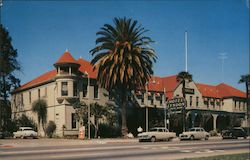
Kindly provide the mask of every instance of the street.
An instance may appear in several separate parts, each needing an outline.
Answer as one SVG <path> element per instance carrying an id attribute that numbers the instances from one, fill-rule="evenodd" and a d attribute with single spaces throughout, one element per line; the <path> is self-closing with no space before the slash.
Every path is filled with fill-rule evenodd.
<path id="1" fill-rule="evenodd" d="M 92 140 L 82 141 L 78 140 L 42 139 L 29 140 L 23 139 L 14 139 L 10 140 L 0 140 L 0 160 L 18 160 L 41 159 L 66 159 L 77 160 L 92 159 L 123 160 L 128 159 L 132 160 L 139 159 L 147 160 L 164 159 L 176 159 L 194 157 L 198 157 L 239 153 L 249 152 L 249 139 L 227 140 L 215 139 L 211 139 L 207 141 L 181 141 L 175 140 L 171 142 L 157 142 L 153 143 L 149 142 L 139 143 L 137 139 L 129 140 L 111 140 L 113 141 L 105 140 Z"/>

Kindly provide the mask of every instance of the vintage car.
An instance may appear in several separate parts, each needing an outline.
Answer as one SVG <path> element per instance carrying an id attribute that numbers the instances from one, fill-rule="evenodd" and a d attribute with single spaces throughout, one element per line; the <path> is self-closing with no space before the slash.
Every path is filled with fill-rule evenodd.
<path id="1" fill-rule="evenodd" d="M 196 128 L 192 128 L 187 131 L 188 132 L 183 132 L 183 133 L 179 135 L 180 140 L 190 140 L 199 139 L 203 139 L 208 140 L 209 136 L 209 133 L 204 130 L 203 128 L 195 127 Z"/>
<path id="2" fill-rule="evenodd" d="M 20 127 L 18 131 L 17 132 L 13 132 L 13 137 L 16 138 L 26 138 L 30 137 L 33 138 L 37 138 L 37 132 L 36 132 L 30 127 Z"/>
<path id="3" fill-rule="evenodd" d="M 149 141 L 153 142 L 162 140 L 163 141 L 168 141 L 176 137 L 176 133 L 172 132 L 169 132 L 168 129 L 167 129 L 163 127 L 154 127 L 156 128 L 149 129 L 151 130 L 147 132 L 143 132 L 139 134 L 138 133 L 139 142 L 145 141 Z"/>
<path id="4" fill-rule="evenodd" d="M 245 130 L 243 128 L 239 127 L 236 127 L 232 128 L 228 130 L 223 130 L 222 133 L 222 138 L 225 139 L 237 139 L 238 137 L 242 137 L 246 139 L 247 138 L 247 134 Z"/>

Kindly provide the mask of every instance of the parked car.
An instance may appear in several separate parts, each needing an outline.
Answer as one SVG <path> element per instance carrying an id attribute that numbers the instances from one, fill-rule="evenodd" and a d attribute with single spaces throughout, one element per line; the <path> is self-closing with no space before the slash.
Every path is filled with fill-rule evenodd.
<path id="1" fill-rule="evenodd" d="M 187 131 L 188 132 L 183 132 L 183 133 L 179 135 L 180 140 L 190 140 L 199 139 L 203 139 L 208 140 L 209 138 L 209 133 L 204 130 L 203 128 L 195 127 L 196 128 L 192 128 Z"/>
<path id="2" fill-rule="evenodd" d="M 246 139 L 247 135 L 247 134 L 243 128 L 239 127 L 235 127 L 233 128 L 232 128 L 228 130 L 223 130 L 222 133 L 222 138 L 225 139 L 237 139 L 238 137 L 242 137 Z"/>
<path id="3" fill-rule="evenodd" d="M 37 138 L 37 132 L 36 132 L 30 127 L 20 127 L 18 131 L 17 132 L 13 132 L 14 138 L 25 138 L 29 137 L 33 138 Z"/>
<path id="4" fill-rule="evenodd" d="M 151 130 L 147 132 L 143 132 L 139 134 L 138 133 L 139 142 L 145 141 L 149 141 L 153 142 L 163 140 L 168 141 L 176 137 L 176 133 L 174 132 L 169 132 L 168 129 L 167 129 L 163 127 L 156 127 L 151 129 L 149 129 Z"/>

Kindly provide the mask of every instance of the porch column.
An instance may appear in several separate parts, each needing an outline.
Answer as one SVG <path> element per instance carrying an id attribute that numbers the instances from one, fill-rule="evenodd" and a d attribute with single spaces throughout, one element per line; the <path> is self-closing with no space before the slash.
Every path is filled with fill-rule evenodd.
<path id="1" fill-rule="evenodd" d="M 216 125 L 218 114 L 212 114 L 213 120 L 213 129 L 215 132 L 217 128 Z"/>
<path id="2" fill-rule="evenodd" d="M 191 115 L 191 128 L 195 127 L 194 126 L 195 120 L 197 113 L 192 112 Z"/>

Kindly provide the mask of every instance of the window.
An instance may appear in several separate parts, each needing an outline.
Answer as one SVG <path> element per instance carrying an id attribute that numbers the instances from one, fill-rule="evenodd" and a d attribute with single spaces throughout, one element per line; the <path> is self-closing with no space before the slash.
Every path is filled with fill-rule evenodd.
<path id="1" fill-rule="evenodd" d="M 47 97 L 47 87 L 45 87 L 44 93 L 44 97 Z"/>
<path id="2" fill-rule="evenodd" d="M 29 103 L 31 103 L 31 92 L 29 92 Z"/>
<path id="3" fill-rule="evenodd" d="M 190 108 L 192 105 L 192 96 L 190 96 Z"/>
<path id="4" fill-rule="evenodd" d="M 23 94 L 21 94 L 21 105 L 25 104 L 24 103 L 23 98 Z"/>
<path id="5" fill-rule="evenodd" d="M 38 99 L 40 99 L 40 89 L 38 89 Z"/>
<path id="6" fill-rule="evenodd" d="M 76 127 L 76 113 L 72 113 L 71 116 L 71 123 L 72 129 L 75 129 Z"/>
<path id="7" fill-rule="evenodd" d="M 142 95 L 141 104 L 144 105 L 144 93 L 142 93 Z"/>
<path id="8" fill-rule="evenodd" d="M 68 96 L 68 84 L 69 83 L 65 82 L 60 83 L 62 84 L 61 89 L 61 96 Z"/>
<path id="9" fill-rule="evenodd" d="M 196 97 L 196 107 L 200 106 L 199 105 L 199 97 Z"/>
<path id="10" fill-rule="evenodd" d="M 77 83 L 75 81 L 73 84 L 73 96 L 76 97 L 78 92 L 77 89 Z"/>
<path id="11" fill-rule="evenodd" d="M 237 102 L 235 100 L 234 103 L 235 101 L 234 106 L 236 110 L 236 106 Z"/>
<path id="12" fill-rule="evenodd" d="M 99 98 L 98 95 L 98 86 L 96 84 L 94 87 L 94 98 L 97 98 L 95 99 Z"/>
<path id="13" fill-rule="evenodd" d="M 83 83 L 83 97 L 87 97 L 88 89 L 88 85 L 85 83 Z"/>

